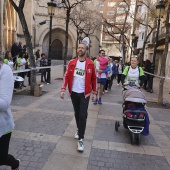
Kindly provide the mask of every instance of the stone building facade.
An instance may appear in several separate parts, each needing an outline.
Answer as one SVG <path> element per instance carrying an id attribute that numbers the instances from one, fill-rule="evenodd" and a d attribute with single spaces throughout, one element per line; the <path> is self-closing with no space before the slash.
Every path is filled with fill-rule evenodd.
<path id="1" fill-rule="evenodd" d="M 38 48 L 42 52 L 48 54 L 49 42 L 49 18 L 47 4 L 48 0 L 27 0 L 25 3 L 24 12 L 29 30 L 32 38 L 32 42 L 35 52 Z M 0 52 L 4 52 L 11 49 L 12 44 L 16 41 L 21 41 L 23 46 L 25 43 L 25 41 L 21 25 L 17 15 L 15 11 L 9 2 L 9 0 L 4 1 L 0 1 L 0 41 Z M 65 42 L 65 17 L 66 15 L 64 10 L 56 7 L 56 12 L 53 18 L 52 31 L 52 54 L 51 58 L 55 60 L 62 60 L 63 58 Z M 68 51 L 67 59 L 69 59 L 76 56 L 76 49 L 77 33 L 74 25 L 70 23 L 69 28 Z M 100 30 L 96 30 L 93 35 L 89 35 L 92 43 L 91 46 L 90 55 L 97 56 L 100 46 L 99 38 L 100 36 Z M 86 2 L 91 4 L 88 6 L 97 10 L 98 0 L 94 0 L 90 1 Z M 56 3 L 59 4 L 61 0 L 55 0 Z M 47 22 L 43 25 L 39 25 L 43 21 Z M 4 17 L 4 11 L 4 7 L 6 12 Z"/>

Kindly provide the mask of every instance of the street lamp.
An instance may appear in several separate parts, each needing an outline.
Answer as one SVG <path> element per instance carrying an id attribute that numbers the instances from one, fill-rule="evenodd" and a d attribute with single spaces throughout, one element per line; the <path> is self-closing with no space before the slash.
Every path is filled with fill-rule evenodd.
<path id="1" fill-rule="evenodd" d="M 160 25 L 161 18 L 163 17 L 165 10 L 165 6 L 163 0 L 159 0 L 161 1 L 156 5 L 156 14 L 158 19 L 157 24 L 157 30 L 155 40 L 154 50 L 153 55 L 153 59 L 151 67 L 151 73 L 154 74 L 155 68 L 155 63 L 157 48 L 158 44 L 158 40 Z M 153 90 L 153 75 L 151 78 L 150 87 L 148 87 L 148 92 L 151 92 L 152 94 Z"/>
<path id="2" fill-rule="evenodd" d="M 48 59 L 48 66 L 51 66 L 51 44 L 52 30 L 52 19 L 55 13 L 56 3 L 51 0 L 51 1 L 47 3 L 48 7 L 48 13 L 50 17 L 50 26 L 49 30 L 50 28 L 49 35 L 49 44 Z M 51 81 L 51 69 L 50 67 L 47 71 L 47 83 L 50 83 Z"/>
<path id="3" fill-rule="evenodd" d="M 133 33 L 131 34 L 132 40 L 132 44 L 131 53 L 131 57 L 132 55 L 132 54 L 134 46 L 134 42 L 136 35 L 137 34 Z"/>
<path id="4" fill-rule="evenodd" d="M 80 29 L 78 33 L 79 44 L 80 42 L 81 44 L 82 39 L 83 29 Z"/>

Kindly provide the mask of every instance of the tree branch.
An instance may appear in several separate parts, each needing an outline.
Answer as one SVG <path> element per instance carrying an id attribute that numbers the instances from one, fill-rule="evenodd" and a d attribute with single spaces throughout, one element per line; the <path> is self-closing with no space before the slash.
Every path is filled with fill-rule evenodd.
<path id="1" fill-rule="evenodd" d="M 25 4 L 25 0 L 20 0 L 19 7 L 20 8 L 23 10 Z"/>
<path id="2" fill-rule="evenodd" d="M 13 0 L 9 0 L 11 4 L 18 13 L 19 8 L 18 7 Z"/>

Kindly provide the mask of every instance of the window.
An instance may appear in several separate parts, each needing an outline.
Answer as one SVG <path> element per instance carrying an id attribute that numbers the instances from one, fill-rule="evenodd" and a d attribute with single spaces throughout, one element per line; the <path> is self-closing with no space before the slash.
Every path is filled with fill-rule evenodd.
<path id="1" fill-rule="evenodd" d="M 121 16 L 117 16 L 119 17 L 116 17 L 116 22 L 124 22 L 125 20 L 125 18 Z"/>
<path id="2" fill-rule="evenodd" d="M 119 5 L 124 6 L 128 5 L 125 3 L 127 2 L 122 2 L 120 3 L 119 4 Z"/>
<path id="3" fill-rule="evenodd" d="M 107 15 L 114 15 L 115 13 L 115 11 L 107 11 Z"/>
<path id="4" fill-rule="evenodd" d="M 109 32 L 113 31 L 113 28 L 111 27 L 109 28 L 108 29 Z"/>
<path id="5" fill-rule="evenodd" d="M 116 2 L 108 2 L 108 7 L 114 7 L 116 4 Z"/>
<path id="6" fill-rule="evenodd" d="M 118 7 L 117 9 L 117 13 L 120 14 L 121 14 L 125 13 L 125 9 L 121 7 Z"/>
<path id="7" fill-rule="evenodd" d="M 98 6 L 103 7 L 104 6 L 104 2 L 100 2 L 100 5 Z"/>
<path id="8" fill-rule="evenodd" d="M 114 23 L 113 19 L 107 19 L 107 22 L 110 23 Z"/>
<path id="9" fill-rule="evenodd" d="M 138 12 L 141 12 L 142 10 L 142 6 L 140 6 L 142 5 L 138 6 Z"/>

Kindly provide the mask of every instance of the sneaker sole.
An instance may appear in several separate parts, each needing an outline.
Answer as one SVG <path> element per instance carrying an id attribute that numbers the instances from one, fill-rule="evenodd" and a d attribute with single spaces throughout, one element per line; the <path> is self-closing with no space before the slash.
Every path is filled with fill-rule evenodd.
<path id="1" fill-rule="evenodd" d="M 80 152 L 83 152 L 85 150 L 83 149 L 78 149 L 78 148 L 76 149 Z"/>

